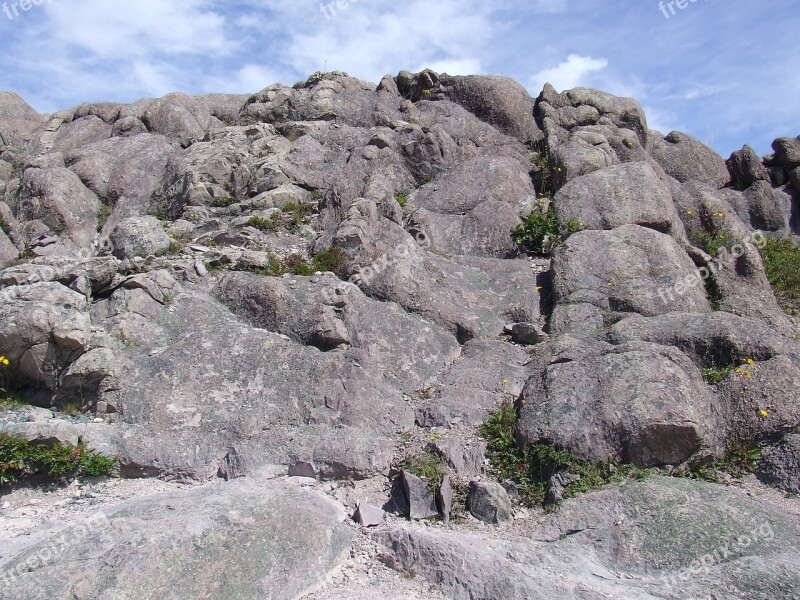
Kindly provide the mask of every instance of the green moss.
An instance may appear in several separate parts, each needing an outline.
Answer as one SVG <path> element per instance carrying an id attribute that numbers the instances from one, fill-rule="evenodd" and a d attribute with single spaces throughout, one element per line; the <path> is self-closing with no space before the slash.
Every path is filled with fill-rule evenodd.
<path id="1" fill-rule="evenodd" d="M 109 474 L 117 462 L 117 458 L 105 456 L 87 448 L 85 444 L 74 445 L 58 443 L 51 446 L 32 443 L 17 437 L 0 434 L 0 485 L 12 483 L 29 477 L 40 476 L 56 479 L 64 479 L 79 475 L 98 476 Z"/>
<path id="2" fill-rule="evenodd" d="M 780 304 L 785 311 L 791 314 L 800 314 L 800 247 L 790 239 L 784 239 L 776 240 L 768 237 L 760 250 L 767 277 Z"/>

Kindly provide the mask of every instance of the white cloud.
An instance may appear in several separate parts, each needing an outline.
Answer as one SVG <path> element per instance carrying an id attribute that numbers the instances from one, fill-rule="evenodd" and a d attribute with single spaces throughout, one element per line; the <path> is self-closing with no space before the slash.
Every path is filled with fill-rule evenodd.
<path id="1" fill-rule="evenodd" d="M 548 82 L 556 88 L 559 92 L 567 89 L 571 89 L 585 84 L 587 76 L 608 67 L 607 59 L 596 59 L 589 56 L 582 56 L 575 54 L 570 54 L 567 59 L 553 68 L 544 70 L 532 76 L 532 89 L 537 95 L 542 88 Z"/>

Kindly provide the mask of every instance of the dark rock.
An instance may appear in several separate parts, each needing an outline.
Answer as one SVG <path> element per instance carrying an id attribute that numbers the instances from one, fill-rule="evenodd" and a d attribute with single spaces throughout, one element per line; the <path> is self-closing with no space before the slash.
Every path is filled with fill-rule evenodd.
<path id="1" fill-rule="evenodd" d="M 467 508 L 474 517 L 488 524 L 501 525 L 509 523 L 513 520 L 511 501 L 506 491 L 500 484 L 489 481 L 474 481 L 470 483 L 467 501 Z"/>
<path id="2" fill-rule="evenodd" d="M 431 518 L 439 514 L 436 504 L 436 499 L 428 484 L 422 479 L 404 470 L 403 469 L 401 476 L 408 506 L 408 515 L 411 520 L 422 520 Z"/>
<path id="3" fill-rule="evenodd" d="M 746 145 L 740 150 L 732 153 L 730 157 L 726 162 L 733 183 L 743 188 L 747 188 L 757 181 L 763 180 L 769 182 L 770 176 L 760 157 L 756 153 L 751 146 Z"/>
<path id="4" fill-rule="evenodd" d="M 765 450 L 758 464 L 756 475 L 764 482 L 785 492 L 796 495 L 800 495 L 800 434 L 792 434 L 785 437 L 780 443 Z"/>

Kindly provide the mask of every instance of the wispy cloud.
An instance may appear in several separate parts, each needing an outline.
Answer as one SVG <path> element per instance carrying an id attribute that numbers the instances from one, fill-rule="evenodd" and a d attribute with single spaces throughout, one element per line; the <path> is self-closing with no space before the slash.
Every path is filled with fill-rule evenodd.
<path id="1" fill-rule="evenodd" d="M 565 61 L 552 68 L 541 71 L 533 76 L 532 83 L 534 89 L 541 89 L 545 83 L 550 83 L 559 91 L 584 85 L 588 76 L 607 67 L 609 62 L 604 58 L 596 59 L 589 56 L 581 56 L 577 54 L 570 54 Z"/>

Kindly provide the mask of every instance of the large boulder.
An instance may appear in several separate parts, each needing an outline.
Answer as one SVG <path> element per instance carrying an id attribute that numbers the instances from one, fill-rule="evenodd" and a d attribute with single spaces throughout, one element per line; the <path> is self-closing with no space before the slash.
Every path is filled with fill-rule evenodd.
<path id="1" fill-rule="evenodd" d="M 672 231 L 676 212 L 668 185 L 658 177 L 652 166 L 644 161 L 611 166 L 572 180 L 559 190 L 554 199 L 554 206 L 561 225 L 565 226 L 571 221 L 586 229 L 614 229 L 622 225 L 631 224 L 639 225 L 667 233 Z"/>
<path id="2" fill-rule="evenodd" d="M 444 96 L 467 109 L 480 119 L 495 126 L 501 131 L 524 142 L 541 140 L 542 134 L 533 117 L 534 100 L 520 84 L 506 77 L 496 76 L 449 76 L 442 74 L 439 80 Z"/>
<path id="3" fill-rule="evenodd" d="M 160 220 L 152 216 L 126 218 L 118 223 L 110 234 L 109 239 L 113 247 L 113 255 L 121 259 L 140 257 L 162 254 L 169 250 L 172 241 L 165 231 Z"/>
<path id="4" fill-rule="evenodd" d="M 486 598 L 559 600 L 570 596 L 590 598 L 613 597 L 678 600 L 683 598 L 715 595 L 733 598 L 792 598 L 800 594 L 800 577 L 795 566 L 800 557 L 797 520 L 769 503 L 751 497 L 733 487 L 722 487 L 700 482 L 651 476 L 644 481 L 589 494 L 566 502 L 558 513 L 521 538 L 434 530 L 428 527 L 394 525 L 372 535 L 385 548 L 384 562 L 400 572 L 413 572 L 441 589 L 450 599 L 463 600 Z"/>
<path id="5" fill-rule="evenodd" d="M 717 401 L 703 380 L 699 370 L 686 355 L 674 348 L 647 343 L 634 342 L 605 349 L 599 354 L 580 357 L 566 362 L 556 351 L 559 345 L 548 344 L 536 350 L 535 368 L 521 396 L 517 440 L 520 447 L 537 443 L 549 443 L 593 462 L 610 460 L 628 462 L 644 467 L 682 463 L 690 459 L 718 455 L 721 451 L 723 423 Z"/>
<path id="6" fill-rule="evenodd" d="M 733 152 L 726 162 L 733 183 L 742 188 L 747 188 L 757 181 L 770 181 L 770 174 L 761 159 L 749 145 L 744 145 L 741 150 Z"/>
<path id="7" fill-rule="evenodd" d="M 550 320 L 550 327 L 553 332 L 602 330 L 606 319 L 632 313 L 653 316 L 670 312 L 686 312 L 709 313 L 710 307 L 701 279 L 694 264 L 672 237 L 638 225 L 625 225 L 610 231 L 584 231 L 571 235 L 563 246 L 556 249 L 553 258 L 553 296 L 556 306 Z"/>
<path id="8" fill-rule="evenodd" d="M 685 134 L 678 132 L 672 132 L 665 137 L 651 136 L 648 150 L 653 157 L 669 175 L 682 183 L 692 180 L 696 180 L 713 186 L 718 189 L 723 187 L 729 182 L 731 177 L 724 159 L 711 149 L 697 140 Z"/>
<path id="9" fill-rule="evenodd" d="M 785 437 L 780 443 L 767 449 L 759 461 L 757 469 L 757 476 L 766 483 L 784 491 L 789 494 L 800 495 L 800 434 L 793 434 Z"/>
<path id="10" fill-rule="evenodd" d="M 41 532 L 25 546 L 2 560 L 0 566 L 9 583 L 2 594 L 9 600 L 47 600 L 58 597 L 170 599 L 209 597 L 232 597 L 251 600 L 297 598 L 317 588 L 348 556 L 353 534 L 343 522 L 346 516 L 338 506 L 317 493 L 274 481 L 238 479 L 234 482 L 203 488 L 146 496 L 69 523 L 55 525 L 50 532 Z"/>

